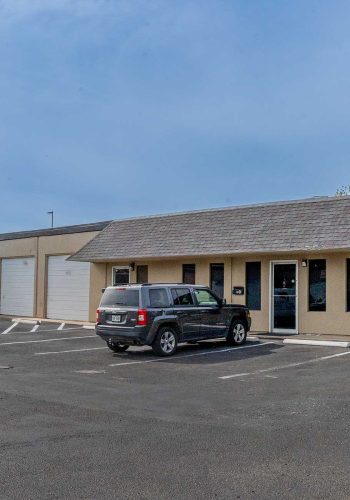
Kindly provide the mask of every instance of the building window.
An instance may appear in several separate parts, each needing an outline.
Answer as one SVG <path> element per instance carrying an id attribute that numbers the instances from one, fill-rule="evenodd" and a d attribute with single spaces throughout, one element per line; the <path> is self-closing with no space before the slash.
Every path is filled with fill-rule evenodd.
<path id="1" fill-rule="evenodd" d="M 136 271 L 136 279 L 137 283 L 148 283 L 148 265 L 138 265 Z"/>
<path id="2" fill-rule="evenodd" d="M 309 311 L 326 311 L 326 260 L 322 259 L 316 260 L 309 260 Z"/>
<path id="3" fill-rule="evenodd" d="M 183 267 L 183 277 L 182 282 L 186 284 L 195 284 L 195 264 L 184 264 Z"/>
<path id="4" fill-rule="evenodd" d="M 122 267 L 113 267 L 112 272 L 112 282 L 113 286 L 124 285 L 129 283 L 130 281 L 130 274 L 129 267 L 124 266 Z"/>
<path id="5" fill-rule="evenodd" d="M 347 312 L 350 312 L 350 259 L 347 259 Z"/>
<path id="6" fill-rule="evenodd" d="M 261 310 L 261 262 L 246 262 L 246 303 L 249 309 L 254 310 Z"/>
<path id="7" fill-rule="evenodd" d="M 210 287 L 214 292 L 215 294 L 221 298 L 223 298 L 224 294 L 224 264 L 211 264 L 210 267 Z"/>

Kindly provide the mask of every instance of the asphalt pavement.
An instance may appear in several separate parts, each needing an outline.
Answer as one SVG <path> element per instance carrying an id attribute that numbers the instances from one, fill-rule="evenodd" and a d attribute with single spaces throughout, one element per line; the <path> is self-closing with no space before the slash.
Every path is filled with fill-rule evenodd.
<path id="1" fill-rule="evenodd" d="M 41 325 L 33 332 L 34 325 L 21 324 L 4 334 L 12 323 L 0 319 L 0 381 L 1 421 L 0 428 L 1 460 L 0 464 L 1 498 L 8 499 L 344 499 L 350 498 L 350 438 L 349 421 L 350 399 L 350 349 L 284 345 L 278 340 L 250 340 L 241 348 L 229 347 L 222 341 L 180 346 L 177 356 L 167 359 L 155 357 L 150 348 L 132 348 L 124 354 L 115 354 L 90 330 L 74 325 Z"/>

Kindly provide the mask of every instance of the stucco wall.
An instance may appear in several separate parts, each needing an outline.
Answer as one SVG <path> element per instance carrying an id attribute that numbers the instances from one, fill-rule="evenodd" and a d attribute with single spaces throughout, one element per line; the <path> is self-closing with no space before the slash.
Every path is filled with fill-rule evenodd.
<path id="1" fill-rule="evenodd" d="M 182 282 L 182 264 L 187 263 L 196 264 L 196 280 L 197 284 L 209 285 L 210 275 L 210 263 L 225 262 L 225 298 L 230 303 L 244 304 L 247 296 L 231 296 L 232 286 L 246 286 L 245 267 L 246 262 L 261 261 L 261 311 L 251 311 L 253 323 L 253 331 L 268 332 L 270 328 L 270 266 L 272 261 L 279 261 L 292 260 L 298 262 L 298 307 L 299 333 L 319 333 L 331 335 L 350 335 L 350 313 L 346 312 L 346 259 L 350 257 L 350 253 L 339 253 L 317 254 L 291 254 L 286 256 L 276 255 L 255 255 L 227 258 L 216 257 L 199 259 L 187 259 L 156 261 L 148 261 L 136 262 L 136 264 L 149 264 L 149 282 Z M 308 277 L 309 269 L 301 266 L 303 259 L 327 259 L 327 312 L 308 312 Z M 107 277 L 106 284 L 110 285 L 112 277 L 112 266 L 117 265 L 127 265 L 126 261 L 107 264 Z M 137 280 L 135 271 L 131 276 L 131 281 Z"/>
<path id="2" fill-rule="evenodd" d="M 49 236 L 42 236 L 31 238 L 27 238 L 12 240 L 0 241 L 0 260 L 3 258 L 16 258 L 33 256 L 36 260 L 35 269 L 35 283 L 34 306 L 33 308 L 35 317 L 44 318 L 46 315 L 46 298 L 47 276 L 47 260 L 49 255 L 70 255 L 76 252 L 91 239 L 99 233 L 97 232 L 85 232 L 83 233 L 78 233 Z M 96 280 L 96 273 L 92 273 L 91 278 L 91 286 L 90 290 L 92 297 L 91 299 L 94 303 L 95 285 L 94 280 Z"/>

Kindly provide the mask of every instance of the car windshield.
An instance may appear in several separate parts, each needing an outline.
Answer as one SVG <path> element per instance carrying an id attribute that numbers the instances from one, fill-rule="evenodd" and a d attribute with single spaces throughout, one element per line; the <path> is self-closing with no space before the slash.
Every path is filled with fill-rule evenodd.
<path id="1" fill-rule="evenodd" d="M 105 291 L 101 301 L 101 306 L 115 306 L 120 305 L 124 306 L 139 307 L 139 289 L 129 289 L 120 287 L 122 288 L 107 288 Z"/>

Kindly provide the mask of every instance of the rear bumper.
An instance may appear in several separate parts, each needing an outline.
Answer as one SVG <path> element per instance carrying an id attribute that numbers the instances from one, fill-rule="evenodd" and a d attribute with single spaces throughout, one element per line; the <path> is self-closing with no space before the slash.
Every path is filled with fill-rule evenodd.
<path id="1" fill-rule="evenodd" d="M 148 336 L 149 328 L 142 326 L 137 326 L 129 328 L 127 327 L 119 327 L 104 325 L 96 325 L 95 330 L 96 334 L 100 336 L 103 340 L 107 341 L 118 342 L 125 344 L 134 345 L 149 345 L 149 340 Z"/>

